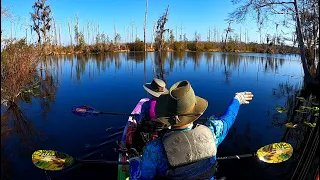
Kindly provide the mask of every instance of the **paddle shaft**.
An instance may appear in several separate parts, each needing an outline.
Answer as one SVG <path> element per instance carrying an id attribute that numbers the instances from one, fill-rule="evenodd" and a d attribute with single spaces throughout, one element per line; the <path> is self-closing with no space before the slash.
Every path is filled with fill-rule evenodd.
<path id="1" fill-rule="evenodd" d="M 96 115 L 102 114 L 111 115 L 128 116 L 135 116 L 140 114 L 132 114 L 124 113 L 108 112 L 98 111 L 93 108 L 89 106 L 73 106 L 72 111 L 73 113 L 77 115 L 84 114 L 98 114 Z M 177 116 L 200 116 L 203 114 L 186 113 L 188 114 L 180 114 Z M 209 118 L 204 118 L 207 119 Z"/>
<path id="2" fill-rule="evenodd" d="M 121 113 L 107 112 L 96 112 L 96 114 L 104 114 L 108 115 L 123 116 L 134 116 L 139 114 L 133 114 Z M 198 120 L 209 120 L 209 117 L 205 117 L 203 118 L 198 118 Z M 194 114 L 181 114 L 187 116 L 193 115 Z"/>
<path id="3" fill-rule="evenodd" d="M 240 159 L 250 157 L 256 156 L 256 154 L 254 153 L 250 153 L 252 154 L 247 154 L 237 155 L 229 156 L 221 157 L 217 157 L 217 160 L 221 160 L 234 159 Z"/>
<path id="4" fill-rule="evenodd" d="M 99 160 L 90 160 L 76 159 L 77 162 L 82 163 L 91 163 L 106 164 L 129 164 L 129 162 L 125 162 L 113 161 Z"/>
<path id="5" fill-rule="evenodd" d="M 113 161 L 99 160 L 90 160 L 76 159 L 77 162 L 84 163 L 90 163 L 107 164 L 123 164 L 125 165 L 130 163 L 128 162 L 120 161 L 122 162 L 117 161 Z M 221 157 L 217 157 L 217 160 L 221 160 L 234 159 L 240 159 L 244 158 L 251 157 L 255 156 L 255 154 L 245 154 L 241 155 L 237 155 Z"/>
<path id="6" fill-rule="evenodd" d="M 99 114 L 105 114 L 110 115 L 114 115 L 118 116 L 116 115 L 123 116 L 133 116 L 138 114 L 130 114 L 124 113 L 120 113 L 106 112 L 99 112 Z"/>

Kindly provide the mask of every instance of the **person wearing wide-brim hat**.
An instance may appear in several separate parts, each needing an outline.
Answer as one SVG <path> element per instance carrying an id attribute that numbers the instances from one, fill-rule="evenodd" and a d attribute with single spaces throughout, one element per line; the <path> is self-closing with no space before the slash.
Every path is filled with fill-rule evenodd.
<path id="1" fill-rule="evenodd" d="M 156 78 L 155 77 L 151 83 L 147 83 L 143 85 L 144 89 L 151 95 L 156 98 L 158 98 L 162 93 L 167 92 L 169 91 L 166 88 L 166 84 L 163 80 Z"/>
<path id="2" fill-rule="evenodd" d="M 166 83 L 162 80 L 154 77 L 151 83 L 147 83 L 143 85 L 144 88 L 151 96 L 150 100 L 143 104 L 139 119 L 138 124 L 140 124 L 145 118 L 152 119 L 156 119 L 155 110 L 155 105 L 159 96 L 164 93 L 169 91 L 166 88 Z"/>
<path id="3" fill-rule="evenodd" d="M 225 113 L 221 117 L 211 116 L 201 125 L 194 125 L 194 122 L 204 113 L 208 106 L 208 100 L 195 95 L 194 91 L 189 82 L 185 80 L 176 83 L 171 87 L 169 91 L 162 94 L 158 99 L 155 109 L 158 120 L 172 127 L 163 137 L 151 141 L 145 148 L 141 158 L 133 158 L 129 159 L 130 167 L 138 169 L 129 173 L 132 179 L 152 179 L 156 177 L 163 179 L 214 179 L 214 174 L 216 170 L 216 158 L 217 148 L 224 139 L 235 120 L 241 104 L 249 104 L 253 97 L 252 92 L 240 92 L 236 93 Z"/>
<path id="4" fill-rule="evenodd" d="M 142 140 L 141 133 L 147 133 L 152 136 L 151 137 L 155 138 L 159 135 L 158 134 L 157 132 L 162 130 L 165 128 L 164 124 L 159 121 L 156 117 L 155 112 L 155 107 L 158 97 L 162 94 L 169 91 L 166 88 L 166 84 L 163 80 L 155 78 L 152 81 L 152 82 L 144 84 L 143 86 L 146 91 L 151 95 L 151 98 L 142 105 L 141 109 L 141 113 L 136 117 L 135 117 L 137 124 L 138 125 L 135 133 L 137 137 L 135 138 L 134 143 L 137 150 L 142 150 L 146 143 Z"/>

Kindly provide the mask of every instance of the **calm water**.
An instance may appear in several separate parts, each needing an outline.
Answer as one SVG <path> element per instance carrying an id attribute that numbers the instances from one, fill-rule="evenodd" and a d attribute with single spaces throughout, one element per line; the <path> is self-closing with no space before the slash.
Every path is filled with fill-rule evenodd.
<path id="1" fill-rule="evenodd" d="M 115 165 L 93 164 L 78 164 L 64 171 L 54 172 L 46 172 L 35 167 L 31 160 L 31 153 L 38 149 L 52 149 L 66 153 L 79 158 L 94 159 L 117 160 L 117 154 L 113 150 L 116 146 L 115 141 L 121 137 L 127 117 L 102 115 L 97 117 L 82 117 L 74 116 L 69 109 L 74 105 L 89 105 L 99 110 L 113 112 L 130 113 L 138 101 L 147 95 L 142 86 L 145 82 L 150 82 L 154 76 L 164 79 L 167 83 L 168 88 L 178 80 L 189 80 L 196 94 L 208 100 L 209 106 L 205 113 L 204 117 L 218 113 L 223 113 L 236 92 L 243 91 L 252 91 L 255 95 L 253 101 L 248 105 L 241 106 L 236 122 L 223 143 L 219 146 L 218 155 L 222 156 L 254 152 L 261 147 L 268 144 L 281 141 L 286 127 L 273 125 L 280 120 L 273 115 L 277 112 L 273 108 L 278 105 L 283 106 L 286 102 L 286 92 L 301 86 L 303 72 L 298 56 L 240 53 L 166 53 L 159 59 L 157 53 L 148 53 L 146 59 L 143 53 L 122 53 L 99 55 L 77 56 L 54 56 L 38 65 L 50 72 L 52 78 L 49 84 L 51 95 L 42 100 L 33 98 L 28 100 L 28 103 L 20 103 L 21 109 L 32 124 L 33 128 L 24 127 L 26 134 L 12 133 L 2 141 L 1 157 L 5 167 L 1 170 L 11 179 L 31 179 L 35 180 L 52 179 L 116 179 L 117 173 Z M 280 164 L 265 164 L 254 158 L 239 160 L 229 160 L 221 161 L 219 171 L 229 179 L 241 178 L 256 179 L 281 179 L 282 174 L 290 172 L 290 160 Z M 35 134 L 33 138 L 23 140 L 24 136 Z"/>

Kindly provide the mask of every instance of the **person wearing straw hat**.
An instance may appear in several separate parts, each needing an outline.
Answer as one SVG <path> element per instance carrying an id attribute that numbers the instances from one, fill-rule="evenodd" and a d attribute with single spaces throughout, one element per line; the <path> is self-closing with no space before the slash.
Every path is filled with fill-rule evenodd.
<path id="1" fill-rule="evenodd" d="M 144 89 L 151 95 L 151 99 L 147 102 L 149 103 L 145 103 L 146 105 L 142 107 L 142 112 L 143 117 L 139 117 L 143 120 L 145 116 L 149 117 L 151 119 L 156 119 L 155 110 L 154 112 L 156 102 L 158 98 L 161 94 L 166 92 L 168 91 L 166 88 L 166 84 L 163 80 L 155 78 L 154 78 L 152 82 L 151 83 L 147 83 L 143 85 Z"/>
<path id="2" fill-rule="evenodd" d="M 137 148 L 142 151 L 142 148 L 147 144 L 145 143 L 149 142 L 149 138 L 145 138 L 144 136 L 149 137 L 154 137 L 150 139 L 152 139 L 156 138 L 159 134 L 155 132 L 161 130 L 164 128 L 162 123 L 157 120 L 155 113 L 155 107 L 158 97 L 162 94 L 168 91 L 166 88 L 166 84 L 163 80 L 155 78 L 154 78 L 151 83 L 147 83 L 143 85 L 144 88 L 151 96 L 150 100 L 145 102 L 142 106 L 141 111 L 141 112 L 138 117 L 136 117 L 137 122 L 138 126 L 135 134 L 137 135 L 136 139 L 134 143 L 136 147 Z"/>
<path id="3" fill-rule="evenodd" d="M 215 179 L 214 175 L 216 171 L 216 158 L 217 148 L 227 135 L 235 120 L 241 104 L 249 104 L 253 97 L 252 92 L 240 92 L 236 93 L 225 113 L 217 119 L 215 116 L 212 116 L 200 126 L 193 123 L 204 113 L 208 106 L 208 100 L 195 95 L 194 91 L 188 81 L 185 80 L 174 83 L 168 92 L 162 94 L 158 99 L 155 109 L 158 120 L 165 124 L 170 125 L 171 129 L 162 137 L 151 141 L 145 148 L 141 158 L 137 157 L 129 159 L 130 165 L 130 179 L 152 179 L 156 178 L 165 179 L 173 179 L 177 180 L 184 179 Z"/>
<path id="4" fill-rule="evenodd" d="M 141 112 L 139 117 L 137 119 L 137 123 L 140 124 L 147 119 L 148 120 L 155 120 L 157 119 L 155 113 L 155 107 L 158 97 L 163 93 L 168 92 L 168 90 L 166 88 L 166 84 L 163 80 L 155 78 L 154 78 L 151 83 L 147 83 L 143 85 L 143 86 L 147 93 L 151 95 L 151 97 L 149 101 L 145 102 L 142 106 Z"/>

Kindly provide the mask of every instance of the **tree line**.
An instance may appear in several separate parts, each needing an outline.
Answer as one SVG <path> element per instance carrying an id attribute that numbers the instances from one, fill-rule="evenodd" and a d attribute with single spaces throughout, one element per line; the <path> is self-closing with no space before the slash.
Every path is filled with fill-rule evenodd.
<path id="1" fill-rule="evenodd" d="M 114 28 L 114 34 L 112 38 L 100 31 L 99 24 L 95 27 L 87 24 L 87 29 L 79 26 L 79 19 L 77 15 L 75 20 L 68 23 L 68 27 L 70 42 L 69 46 L 63 46 L 61 40 L 61 30 L 54 19 L 50 5 L 46 5 L 47 0 L 36 0 L 32 7 L 33 11 L 29 14 L 32 20 L 32 26 L 26 26 L 26 37 L 22 39 L 7 38 L 3 38 L 1 29 L 1 83 L 11 82 L 6 88 L 1 90 L 1 94 L 7 94 L 4 96 L 6 101 L 12 101 L 21 94 L 24 84 L 29 83 L 32 81 L 27 74 L 36 74 L 37 61 L 45 55 L 52 54 L 93 53 L 116 51 L 207 51 L 240 52 L 286 53 L 300 53 L 305 76 L 305 82 L 311 84 L 319 84 L 319 65 L 318 61 L 319 39 L 319 2 L 312 0 L 296 0 L 283 2 L 279 0 L 268 0 L 264 1 L 254 0 L 248 2 L 240 0 L 235 1 L 235 4 L 239 4 L 239 7 L 230 13 L 230 17 L 226 21 L 229 25 L 222 33 L 216 28 L 209 28 L 207 36 L 207 41 L 203 41 L 199 33 L 195 32 L 194 37 L 190 39 L 183 33 L 181 26 L 179 38 L 176 30 L 176 35 L 173 29 L 169 29 L 166 25 L 169 20 L 169 5 L 153 26 L 151 43 L 146 43 L 146 23 L 147 17 L 148 1 L 146 0 L 146 7 L 144 29 L 144 39 L 140 40 L 136 35 L 134 38 L 134 25 L 131 26 L 131 39 L 128 27 L 126 39 L 130 41 L 125 43 L 121 42 L 122 38 L 115 25 Z M 232 24 L 244 20 L 250 13 L 254 15 L 260 34 L 260 43 L 250 42 L 248 33 L 245 30 L 245 36 L 235 33 Z M 288 46 L 283 42 L 288 39 L 278 34 L 273 35 L 267 34 L 263 36 L 260 30 L 268 25 L 270 18 L 282 16 L 281 22 L 275 22 L 276 30 L 281 25 L 289 29 L 293 29 L 294 33 L 291 39 L 296 46 Z M 28 27 L 37 35 L 37 43 L 27 43 Z M 1 16 L 5 18 L 10 18 L 10 13 L 1 5 Z M 24 64 L 25 68 L 21 70 L 12 64 Z M 19 78 L 15 73 L 22 73 L 26 73 Z M 18 92 L 12 92 L 6 89 L 15 89 Z"/>

